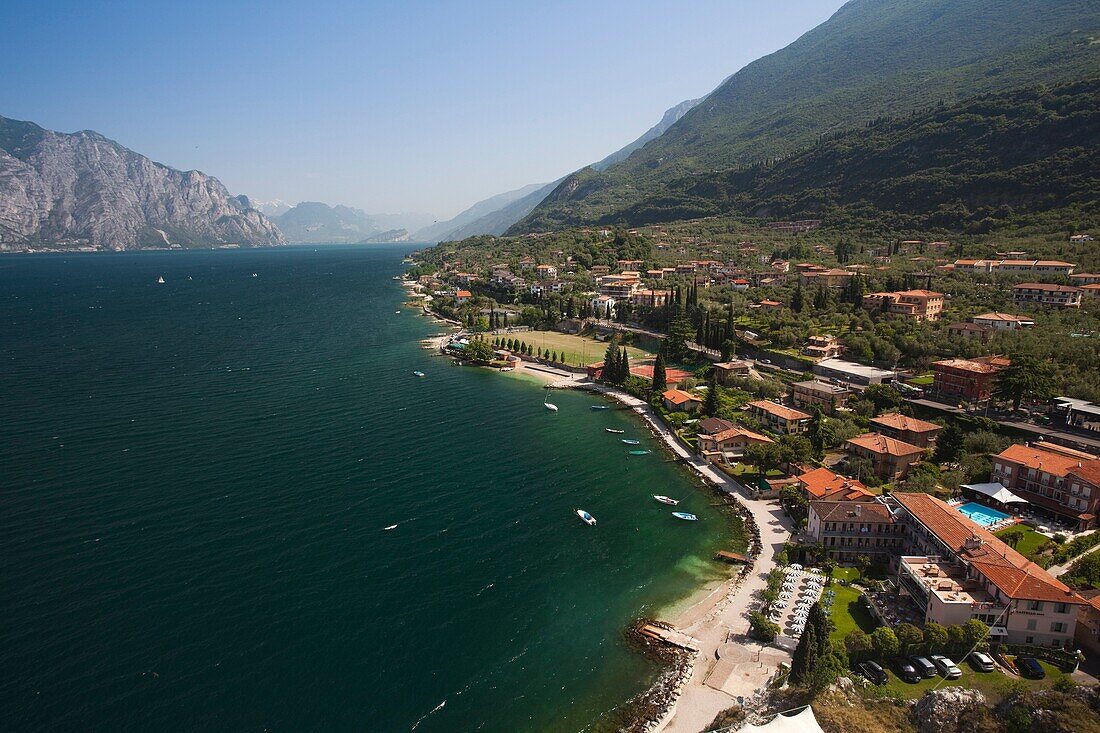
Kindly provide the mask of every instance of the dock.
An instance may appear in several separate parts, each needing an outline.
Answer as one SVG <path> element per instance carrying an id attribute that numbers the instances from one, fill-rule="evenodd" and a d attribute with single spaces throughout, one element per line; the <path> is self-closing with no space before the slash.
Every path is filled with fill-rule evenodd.
<path id="1" fill-rule="evenodd" d="M 667 629 L 647 623 L 641 630 L 642 634 L 651 638 L 682 649 L 693 652 L 698 652 L 700 649 L 700 642 L 687 634 L 671 629 Z"/>
<path id="2" fill-rule="evenodd" d="M 718 551 L 714 559 L 733 564 L 750 564 L 753 562 L 751 558 L 741 554 L 727 551 Z"/>

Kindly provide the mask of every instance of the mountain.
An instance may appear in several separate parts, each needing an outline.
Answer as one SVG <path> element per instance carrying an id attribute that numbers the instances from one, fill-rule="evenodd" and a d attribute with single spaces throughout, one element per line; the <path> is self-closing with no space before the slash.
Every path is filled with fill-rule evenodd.
<path id="1" fill-rule="evenodd" d="M 822 218 L 837 223 L 887 224 L 894 230 L 941 228 L 979 233 L 1011 222 L 1016 217 L 1062 211 L 1064 219 L 1082 224 L 1100 217 L 1100 102 L 1100 76 L 1072 84 L 1024 89 L 975 97 L 960 103 L 832 135 L 806 150 L 770 165 L 758 164 L 738 170 L 701 174 L 672 182 L 660 194 L 621 213 L 631 226 L 667 221 L 671 211 L 679 218 L 726 214 L 785 219 Z"/>
<path id="2" fill-rule="evenodd" d="M 414 232 L 412 238 L 416 241 L 432 242 L 453 239 L 452 232 L 469 225 L 481 218 L 499 211 L 510 204 L 544 187 L 547 184 L 530 184 L 521 188 L 499 194 L 476 203 L 451 219 L 426 226 Z M 478 233 L 490 233 L 487 231 Z"/>
<path id="3" fill-rule="evenodd" d="M 531 214 L 508 230 L 513 234 L 602 221 L 619 221 L 623 212 L 658 194 L 670 182 L 698 173 L 732 168 L 788 156 L 813 143 L 821 135 L 858 127 L 885 116 L 893 117 L 982 94 L 1035 85 L 1065 82 L 1088 77 L 1100 66 L 1100 14 L 1096 0 L 851 0 L 826 21 L 783 49 L 751 63 L 733 75 L 662 134 L 602 172 L 591 166 L 567 177 Z"/>
<path id="4" fill-rule="evenodd" d="M 47 130 L 33 123 L 0 117 L 0 249 L 58 247 L 88 247 L 122 249 L 175 245 L 182 247 L 209 246 L 232 243 L 248 247 L 283 244 L 282 234 L 244 196 L 232 197 L 219 180 L 197 171 L 179 171 L 149 159 L 97 133 L 88 130 L 70 134 Z"/>
<path id="5" fill-rule="evenodd" d="M 701 98 L 682 102 L 666 111 L 660 122 L 649 129 L 641 136 L 631 143 L 594 164 L 591 167 L 598 171 L 602 171 L 627 158 L 636 150 L 640 149 L 650 141 L 659 137 L 663 134 L 701 101 Z"/>
<path id="6" fill-rule="evenodd" d="M 269 218 L 279 216 L 294 207 L 287 202 L 280 199 L 274 199 L 270 201 L 261 201 L 254 199 L 250 199 L 253 207 Z"/>
<path id="7" fill-rule="evenodd" d="M 273 222 L 278 226 L 289 243 L 359 243 L 382 231 L 376 222 L 362 210 L 341 205 L 332 206 L 319 202 L 301 202 L 283 214 L 273 218 Z"/>
<path id="8" fill-rule="evenodd" d="M 412 212 L 404 212 L 400 213 L 370 213 L 369 216 L 381 230 L 391 230 L 404 229 L 408 232 L 414 232 L 422 229 L 430 225 L 437 220 L 436 216 L 428 213 Z"/>
<path id="9" fill-rule="evenodd" d="M 449 221 L 438 223 L 417 232 L 412 236 L 415 241 L 436 241 L 455 240 L 487 234 L 500 235 L 535 209 L 564 179 L 559 179 L 549 184 L 533 184 L 489 198 L 474 205 Z M 667 110 L 660 121 L 631 143 L 591 166 L 600 171 L 628 157 L 631 153 L 662 134 L 701 100 L 687 100 Z"/>

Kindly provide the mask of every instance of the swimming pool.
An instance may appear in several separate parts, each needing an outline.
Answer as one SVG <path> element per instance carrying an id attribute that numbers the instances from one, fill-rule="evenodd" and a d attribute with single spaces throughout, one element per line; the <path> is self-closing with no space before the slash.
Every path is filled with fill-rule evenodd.
<path id="1" fill-rule="evenodd" d="M 983 527 L 987 527 L 1003 520 L 1011 518 L 1009 515 L 976 502 L 970 502 L 956 508 L 960 512 Z"/>

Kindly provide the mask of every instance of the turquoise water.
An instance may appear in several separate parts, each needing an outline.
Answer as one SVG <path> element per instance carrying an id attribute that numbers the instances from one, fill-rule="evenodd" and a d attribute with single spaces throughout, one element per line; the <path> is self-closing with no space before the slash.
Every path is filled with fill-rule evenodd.
<path id="1" fill-rule="evenodd" d="M 970 502 L 957 507 L 958 510 L 973 521 L 983 526 L 989 526 L 1006 519 L 1010 518 L 1010 515 L 975 502 Z"/>
<path id="2" fill-rule="evenodd" d="M 675 601 L 718 572 L 710 554 L 728 544 L 729 522 L 626 412 L 589 409 L 596 397 L 556 392 L 557 414 L 543 409 L 541 391 L 517 378 L 453 365 L 424 351 L 417 342 L 439 328 L 400 303 L 401 246 L 98 255 L 9 256 L 0 258 L 0 355 L 5 373 L 0 415 L 0 618 L 0 714 L 3 730 L 267 730 L 474 731 L 580 730 L 646 686 L 655 669 L 625 646 L 620 632 L 632 617 Z M 651 494 L 671 494 L 702 521 L 678 522 Z M 653 455 L 629 457 L 619 437 L 638 437 Z M 600 522 L 586 528 L 572 512 L 579 506 Z"/>

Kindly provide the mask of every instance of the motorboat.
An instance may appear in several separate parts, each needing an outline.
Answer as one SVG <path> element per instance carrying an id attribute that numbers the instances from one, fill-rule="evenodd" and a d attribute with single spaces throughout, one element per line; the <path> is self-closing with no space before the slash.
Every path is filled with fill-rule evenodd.
<path id="1" fill-rule="evenodd" d="M 634 450 L 629 452 L 630 455 L 647 455 L 652 452 L 649 450 Z"/>
<path id="2" fill-rule="evenodd" d="M 427 375 L 423 372 L 418 370 L 412 372 L 415 376 L 420 377 L 424 377 Z"/>
<path id="3" fill-rule="evenodd" d="M 653 498 L 657 501 L 661 503 L 674 506 L 678 505 L 679 501 L 666 496 L 660 495 L 654 495 Z"/>
<path id="4" fill-rule="evenodd" d="M 640 440 L 634 439 L 622 439 L 621 442 L 627 445 L 640 445 Z"/>
<path id="5" fill-rule="evenodd" d="M 698 517 L 694 514 L 682 512 L 673 512 L 672 515 L 677 518 L 686 521 L 698 521 Z"/>
<path id="6" fill-rule="evenodd" d="M 621 429 L 605 428 L 605 431 L 609 433 L 616 434 L 624 434 L 625 432 L 626 431 Z"/>
<path id="7" fill-rule="evenodd" d="M 595 410 L 604 410 L 609 409 L 609 406 L 605 405 L 593 405 L 589 408 Z"/>
<path id="8" fill-rule="evenodd" d="M 596 519 L 590 514 L 586 511 L 582 509 L 576 509 L 575 511 L 579 518 L 586 524 L 593 527 L 596 523 Z"/>

